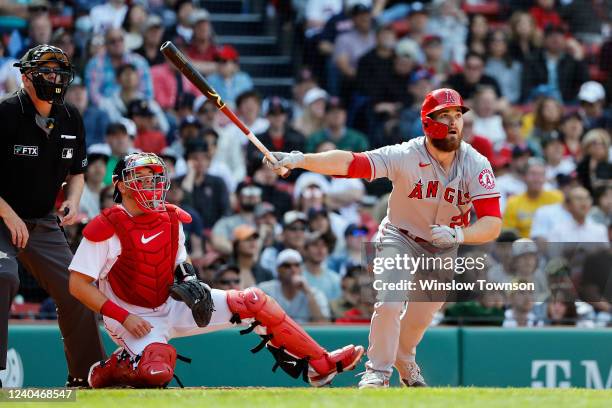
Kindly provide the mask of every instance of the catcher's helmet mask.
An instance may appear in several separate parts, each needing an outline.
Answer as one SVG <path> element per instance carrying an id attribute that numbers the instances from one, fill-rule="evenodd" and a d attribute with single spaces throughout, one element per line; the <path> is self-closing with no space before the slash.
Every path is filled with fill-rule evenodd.
<path id="1" fill-rule="evenodd" d="M 139 208 L 145 212 L 155 212 L 164 211 L 166 208 L 165 198 L 170 185 L 165 164 L 161 158 L 152 153 L 137 153 L 126 156 L 124 159 L 119 160 L 114 170 L 112 178 L 115 188 L 113 198 L 115 203 L 122 203 L 123 199 L 122 195 L 119 189 L 118 183 L 123 182 L 125 187 L 132 192 L 131 196 L 136 202 Z M 138 173 L 138 169 L 147 168 L 153 171 L 151 175 L 143 175 Z"/>
<path id="2" fill-rule="evenodd" d="M 433 139 L 444 139 L 448 134 L 449 129 L 448 125 L 434 120 L 432 115 L 440 111 L 449 108 L 460 108 L 463 114 L 471 110 L 466 106 L 460 94 L 455 90 L 448 88 L 441 88 L 430 92 L 425 98 L 421 110 L 421 119 L 423 128 L 425 135 Z"/>
<path id="3" fill-rule="evenodd" d="M 74 74 L 73 67 L 67 56 L 60 48 L 45 44 L 29 49 L 19 62 L 13 63 L 13 66 L 18 67 L 21 73 L 25 75 L 31 82 L 39 99 L 58 105 L 63 105 L 65 92 L 74 78 Z M 47 79 L 53 74 L 56 75 L 52 81 Z"/>

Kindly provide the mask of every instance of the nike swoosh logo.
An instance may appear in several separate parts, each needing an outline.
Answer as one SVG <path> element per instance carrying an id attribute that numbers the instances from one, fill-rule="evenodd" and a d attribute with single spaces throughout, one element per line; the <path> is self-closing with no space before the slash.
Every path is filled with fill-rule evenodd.
<path id="1" fill-rule="evenodd" d="M 296 366 L 297 363 L 294 361 L 286 361 L 287 364 L 291 365 Z"/>
<path id="2" fill-rule="evenodd" d="M 164 373 L 167 371 L 165 370 L 160 370 L 158 371 L 151 371 L 150 374 L 152 375 L 161 374 L 159 373 Z"/>
<path id="3" fill-rule="evenodd" d="M 160 231 L 160 232 L 145 239 L 144 232 L 141 237 L 141 241 L 143 244 L 147 244 L 148 243 L 154 239 L 158 236 L 164 232 L 162 231 Z"/>
<path id="4" fill-rule="evenodd" d="M 419 167 L 426 167 L 430 165 L 430 163 L 427 163 L 419 162 Z"/>
<path id="5" fill-rule="evenodd" d="M 253 294 L 253 300 L 256 301 L 258 300 L 258 296 L 257 295 L 254 291 Z"/>

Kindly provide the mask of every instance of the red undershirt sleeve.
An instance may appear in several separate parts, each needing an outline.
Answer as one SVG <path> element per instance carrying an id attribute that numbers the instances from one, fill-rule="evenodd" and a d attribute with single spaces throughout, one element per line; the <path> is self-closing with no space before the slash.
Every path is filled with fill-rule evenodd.
<path id="1" fill-rule="evenodd" d="M 478 199 L 473 201 L 473 205 L 476 212 L 477 217 L 481 218 L 485 216 L 491 216 L 501 218 L 501 212 L 500 208 L 499 197 L 491 197 L 489 198 Z"/>
<path id="2" fill-rule="evenodd" d="M 369 180 L 372 178 L 372 169 L 370 161 L 365 153 L 352 153 L 353 159 L 350 164 L 346 176 L 334 176 L 340 178 L 363 178 Z"/>

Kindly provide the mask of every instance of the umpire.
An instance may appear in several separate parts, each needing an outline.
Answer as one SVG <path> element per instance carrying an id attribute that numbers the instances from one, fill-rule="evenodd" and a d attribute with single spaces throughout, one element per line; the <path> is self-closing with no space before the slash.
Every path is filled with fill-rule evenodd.
<path id="1" fill-rule="evenodd" d="M 70 225 L 75 222 L 84 185 L 84 171 L 87 165 L 83 120 L 75 107 L 64 103 L 64 93 L 73 79 L 73 69 L 65 53 L 59 48 L 47 45 L 39 45 L 29 50 L 15 66 L 20 68 L 24 88 L 0 101 L 0 121 L 3 130 L 0 139 L 0 173 L 4 179 L 0 186 L 0 300 L 0 371 L 6 367 L 9 307 L 19 288 L 18 259 L 54 300 L 57 306 L 59 326 L 62 334 L 68 369 L 67 386 L 87 386 L 87 377 L 90 365 L 105 358 L 94 314 L 68 293 L 68 268 L 73 256 L 59 225 Z M 54 202 L 64 182 L 65 201 L 60 206 L 61 220 L 53 212 Z"/>

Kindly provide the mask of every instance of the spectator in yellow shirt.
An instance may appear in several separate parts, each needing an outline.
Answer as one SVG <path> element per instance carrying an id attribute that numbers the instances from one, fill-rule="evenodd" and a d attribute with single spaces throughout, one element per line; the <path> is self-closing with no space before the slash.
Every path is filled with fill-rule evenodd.
<path id="1" fill-rule="evenodd" d="M 510 197 L 507 204 L 506 210 L 503 216 L 503 227 L 517 230 L 521 238 L 529 238 L 533 216 L 536 210 L 541 207 L 546 205 L 555 204 L 563 201 L 563 195 L 561 191 L 557 190 L 544 190 L 544 185 L 546 180 L 545 165 L 540 159 L 534 158 L 529 160 L 525 178 L 527 189 L 524 193 Z"/>

